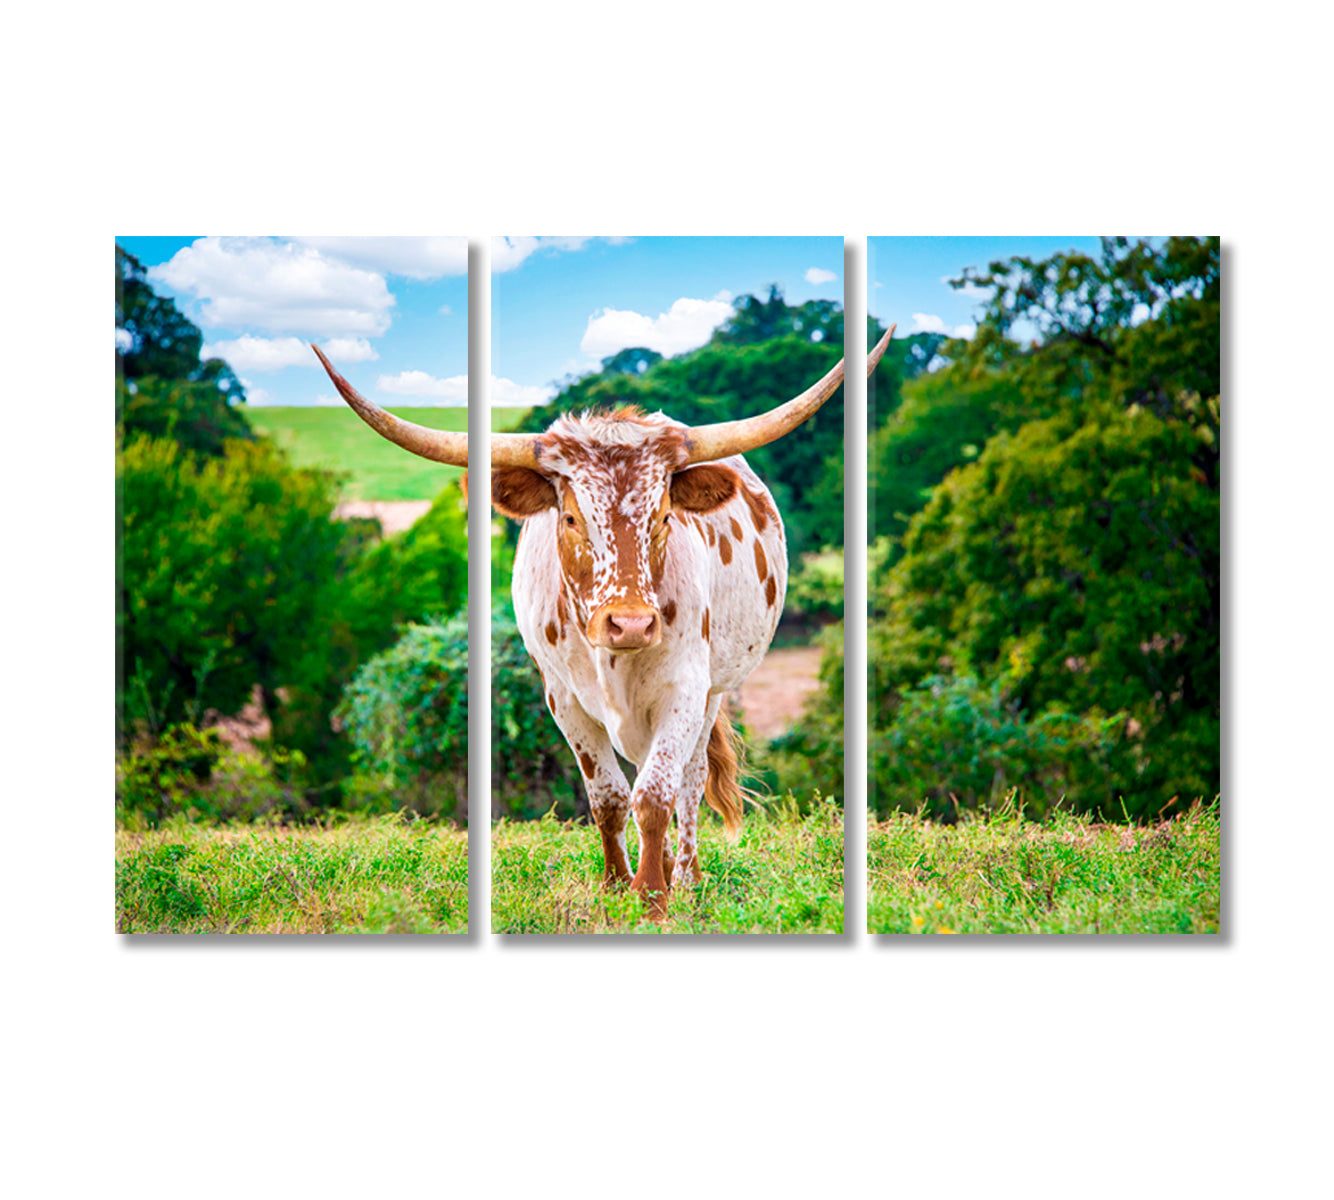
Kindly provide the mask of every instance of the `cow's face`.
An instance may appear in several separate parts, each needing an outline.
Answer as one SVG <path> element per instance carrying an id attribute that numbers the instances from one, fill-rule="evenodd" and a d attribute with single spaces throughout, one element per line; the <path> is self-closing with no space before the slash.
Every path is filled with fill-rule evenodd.
<path id="1" fill-rule="evenodd" d="M 711 512 L 736 496 L 740 480 L 730 468 L 712 463 L 682 468 L 685 442 L 678 427 L 634 414 L 607 417 L 562 418 L 542 439 L 541 469 L 499 468 L 492 471 L 492 502 L 499 510 L 519 520 L 549 510 L 555 510 L 557 548 L 565 592 L 589 643 L 618 653 L 633 652 L 656 645 L 663 635 L 659 599 L 669 540 L 687 513 Z"/>

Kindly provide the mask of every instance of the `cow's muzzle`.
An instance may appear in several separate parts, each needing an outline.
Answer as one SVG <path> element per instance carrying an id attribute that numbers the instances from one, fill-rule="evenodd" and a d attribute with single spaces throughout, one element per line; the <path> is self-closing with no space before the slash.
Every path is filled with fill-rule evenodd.
<path id="1" fill-rule="evenodd" d="M 589 621 L 586 633 L 590 644 L 615 651 L 629 651 L 645 649 L 657 645 L 662 638 L 662 623 L 660 615 L 655 609 L 646 606 L 608 605 L 595 612 Z"/>

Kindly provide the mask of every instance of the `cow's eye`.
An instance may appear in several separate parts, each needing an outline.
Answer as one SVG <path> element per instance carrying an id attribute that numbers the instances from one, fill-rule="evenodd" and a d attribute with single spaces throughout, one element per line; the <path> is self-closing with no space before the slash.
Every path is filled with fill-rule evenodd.
<path id="1" fill-rule="evenodd" d="M 565 519 L 567 527 L 573 528 L 577 525 L 576 519 L 573 514 L 566 514 Z"/>
<path id="2" fill-rule="evenodd" d="M 668 524 L 672 515 L 669 511 L 668 513 L 664 514 L 663 521 L 664 526 Z"/>

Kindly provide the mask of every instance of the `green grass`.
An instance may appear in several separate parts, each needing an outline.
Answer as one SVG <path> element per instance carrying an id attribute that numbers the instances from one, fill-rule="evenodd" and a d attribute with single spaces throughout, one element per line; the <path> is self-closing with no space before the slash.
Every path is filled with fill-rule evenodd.
<path id="1" fill-rule="evenodd" d="M 905 813 L 868 824 L 868 930 L 877 934 L 1174 934 L 1219 932 L 1220 888 L 1220 824 L 1217 804 L 1199 807 L 1155 827 L 1109 825 L 1059 812 L 1039 826 L 1010 811 L 942 826 Z"/>
<path id="2" fill-rule="evenodd" d="M 841 808 L 821 802 L 804 819 L 793 812 L 748 813 L 738 843 L 727 843 L 713 814 L 700 813 L 700 858 L 705 880 L 671 895 L 668 922 L 660 927 L 645 918 L 642 901 L 626 888 L 607 893 L 602 886 L 603 859 L 600 836 L 594 827 L 561 822 L 549 816 L 537 822 L 498 822 L 492 830 L 491 931 L 498 933 L 626 933 L 667 934 L 841 933 L 843 926 L 843 828 Z M 632 862 L 638 860 L 633 824 L 628 834 Z"/>
<path id="3" fill-rule="evenodd" d="M 404 451 L 375 433 L 351 410 L 345 406 L 275 407 L 259 406 L 245 410 L 253 429 L 271 438 L 288 451 L 296 465 L 330 469 L 348 476 L 343 492 L 344 500 L 433 500 L 448 481 L 458 478 L 462 471 L 434 463 Z M 467 409 L 460 407 L 393 408 L 389 412 L 423 426 L 457 432 L 467 429 Z M 528 409 L 494 409 L 497 430 L 512 428 Z"/>
<path id="4" fill-rule="evenodd" d="M 458 933 L 467 931 L 467 832 L 425 821 L 407 822 L 391 817 L 343 824 L 331 828 L 207 827 L 180 823 L 149 833 L 118 831 L 116 837 L 116 929 L 122 933 Z"/>

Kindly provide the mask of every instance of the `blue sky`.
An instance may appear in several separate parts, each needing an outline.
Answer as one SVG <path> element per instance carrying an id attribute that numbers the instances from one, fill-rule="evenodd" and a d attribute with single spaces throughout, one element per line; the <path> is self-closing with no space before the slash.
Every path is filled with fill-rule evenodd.
<path id="1" fill-rule="evenodd" d="M 985 268 L 989 262 L 1014 256 L 1045 257 L 1058 251 L 1077 250 L 1096 257 L 1101 251 L 1100 237 L 873 237 L 868 237 L 868 312 L 884 325 L 897 323 L 899 336 L 922 331 L 946 332 L 954 336 L 970 336 L 977 313 L 977 299 L 950 287 L 946 279 L 959 277 L 967 266 Z"/>
<path id="2" fill-rule="evenodd" d="M 501 404 L 510 397 L 532 403 L 552 393 L 561 379 L 600 368 L 600 360 L 626 347 L 646 345 L 670 357 L 704 344 L 741 294 L 766 294 L 770 284 L 778 284 L 790 304 L 817 298 L 843 301 L 843 238 L 839 237 L 695 237 L 496 239 L 492 246 L 491 308 L 493 403 Z"/>
<path id="3" fill-rule="evenodd" d="M 246 384 L 249 403 L 288 405 L 341 403 L 305 343 L 315 339 L 362 393 L 385 406 L 466 405 L 467 347 L 467 238 L 309 238 L 121 237 L 116 241 L 144 263 L 155 291 L 171 296 L 204 333 L 207 351 L 225 358 Z M 815 298 L 843 301 L 843 241 L 841 237 L 648 237 L 644 238 L 512 237 L 492 241 L 492 403 L 534 405 L 551 396 L 563 379 L 597 369 L 601 359 L 627 346 L 646 345 L 672 356 L 704 344 L 739 296 L 778 284 L 791 304 Z M 964 335 L 975 321 L 977 301 L 944 282 L 964 269 L 1016 254 L 1040 256 L 1071 248 L 1098 253 L 1097 237 L 868 238 L 868 310 L 884 323 L 898 322 L 900 335 L 927 328 Z"/>
<path id="4" fill-rule="evenodd" d="M 245 384 L 251 405 L 343 404 L 307 344 L 315 340 L 356 388 L 383 406 L 467 405 L 467 238 L 311 238 L 119 237 L 115 241 L 147 267 L 149 281 L 159 294 L 170 296 L 205 335 L 205 355 L 225 358 Z"/>

